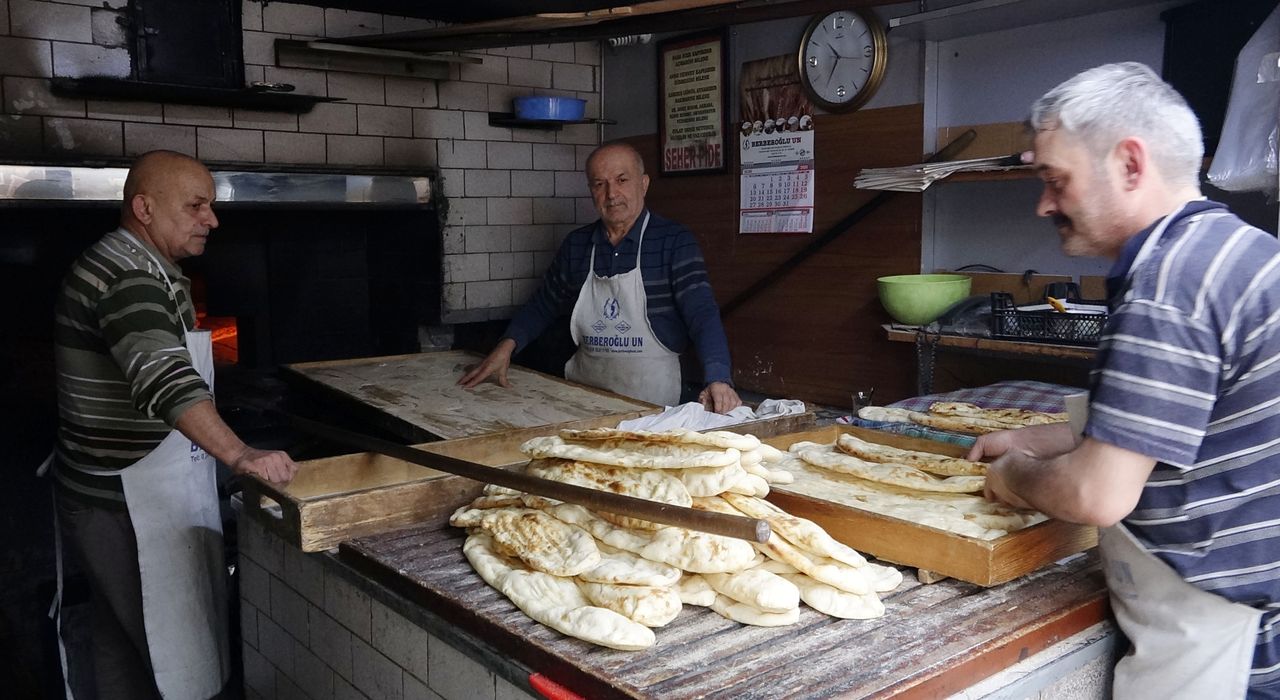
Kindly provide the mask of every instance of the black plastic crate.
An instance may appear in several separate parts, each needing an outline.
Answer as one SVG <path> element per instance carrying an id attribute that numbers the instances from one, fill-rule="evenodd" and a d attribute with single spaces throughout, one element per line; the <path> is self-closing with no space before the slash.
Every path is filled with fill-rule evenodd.
<path id="1" fill-rule="evenodd" d="M 1092 345 L 1097 343 L 1108 318 L 1106 307 L 1099 305 L 1099 313 L 1064 313 L 1052 310 L 1036 311 L 1023 311 L 1018 309 L 1011 294 L 994 291 L 991 295 L 991 333 L 992 337 L 1028 341 L 1037 341 L 1067 344 Z"/>

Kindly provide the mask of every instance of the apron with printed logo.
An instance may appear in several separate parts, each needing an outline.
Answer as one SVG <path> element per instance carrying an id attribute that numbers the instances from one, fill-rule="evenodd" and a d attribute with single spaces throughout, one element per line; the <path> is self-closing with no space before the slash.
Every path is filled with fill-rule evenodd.
<path id="1" fill-rule="evenodd" d="M 1119 698 L 1243 698 L 1248 687 L 1261 611 L 1203 590 L 1185 581 L 1174 569 L 1141 546 L 1123 524 L 1101 530 L 1099 543 L 1113 611 L 1132 648 L 1116 665 L 1113 696 Z M 1153 231 L 1131 264 L 1128 278 L 1151 253 L 1168 226 L 1182 210 L 1165 218 Z"/>
<path id="2" fill-rule="evenodd" d="M 595 247 L 593 242 L 589 257 L 590 273 L 583 285 L 571 315 L 570 330 L 578 349 L 565 366 L 565 376 L 570 380 L 610 390 L 620 394 L 659 405 L 672 406 L 678 403 L 681 391 L 681 378 L 679 356 L 664 346 L 655 336 L 647 314 L 647 299 L 640 267 L 644 234 L 650 218 L 647 211 L 640 231 L 635 266 L 631 271 L 611 276 L 596 275 L 594 271 Z"/>

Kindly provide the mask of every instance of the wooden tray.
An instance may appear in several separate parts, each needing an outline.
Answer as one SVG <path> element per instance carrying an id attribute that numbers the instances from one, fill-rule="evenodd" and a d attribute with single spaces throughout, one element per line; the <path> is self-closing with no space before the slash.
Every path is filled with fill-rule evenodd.
<path id="1" fill-rule="evenodd" d="M 302 462 L 294 480 L 283 490 L 256 478 L 244 481 L 244 510 L 304 552 L 322 551 L 354 537 L 376 534 L 412 525 L 443 527 L 454 510 L 479 495 L 484 484 L 386 456 L 364 452 Z M 634 412 L 415 445 L 418 449 L 494 467 L 510 468 L 528 462 L 518 447 L 530 438 L 553 434 L 562 429 L 580 429 L 616 426 L 619 422 L 652 412 Z M 813 426 L 815 414 L 808 412 L 736 425 L 725 429 L 767 437 Z"/>
<path id="2" fill-rule="evenodd" d="M 640 411 L 662 410 L 651 404 L 513 365 L 509 370 L 510 389 L 488 382 L 467 390 L 455 384 L 468 366 L 478 364 L 484 356 L 466 351 L 460 350 L 294 364 L 284 366 L 284 378 L 345 408 L 356 417 L 382 427 L 411 442 L 460 438 Z"/>
<path id="3" fill-rule="evenodd" d="M 1013 532 L 994 540 L 984 540 L 960 535 L 908 521 L 789 491 L 784 484 L 773 488 L 768 499 L 792 514 L 813 520 L 835 538 L 859 551 L 890 562 L 916 567 L 922 570 L 985 586 L 997 585 L 1024 575 L 1065 557 L 1094 547 L 1097 543 L 1097 528 L 1050 520 Z M 820 429 L 770 438 L 764 441 L 783 450 L 797 442 L 833 443 L 840 434 L 850 433 L 865 440 L 903 448 L 962 457 L 965 450 L 957 445 L 848 426 L 836 425 Z"/>

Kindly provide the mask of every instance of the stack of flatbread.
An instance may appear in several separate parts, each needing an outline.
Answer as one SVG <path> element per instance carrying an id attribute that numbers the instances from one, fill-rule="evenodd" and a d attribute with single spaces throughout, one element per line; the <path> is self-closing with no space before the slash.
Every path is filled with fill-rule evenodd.
<path id="1" fill-rule="evenodd" d="M 978 435 L 1004 430 L 1051 423 L 1068 422 L 1067 413 L 1051 413 L 1017 409 L 985 409 L 971 403 L 957 402 L 936 402 L 931 404 L 927 413 L 898 408 L 870 406 L 858 410 L 858 417 L 870 421 L 893 422 L 908 422 L 940 429 Z"/>
<path id="2" fill-rule="evenodd" d="M 751 625 L 776 626 L 797 622 L 801 600 L 820 612 L 840 618 L 870 619 L 885 614 L 879 594 L 895 589 L 903 581 L 899 570 L 869 562 L 856 551 L 834 540 L 814 522 L 794 517 L 762 499 L 772 483 L 791 482 L 792 472 L 774 467 L 788 456 L 751 436 L 713 430 L 705 433 L 683 430 L 656 432 L 599 429 L 566 432 L 525 442 L 521 450 L 532 458 L 526 472 L 544 478 L 685 507 L 765 519 L 774 528 L 770 541 L 760 544 L 606 513 L 490 485 L 483 496 L 453 514 L 451 524 L 469 529 L 463 552 L 481 577 L 534 619 L 565 634 L 615 649 L 642 649 L 655 644 L 654 629 L 673 621 L 685 604 L 708 607 L 728 619 Z"/>
<path id="3" fill-rule="evenodd" d="M 851 434 L 841 434 L 835 443 L 798 442 L 790 446 L 790 458 L 776 463 L 775 468 L 790 471 L 795 479 L 788 491 L 843 504 L 972 537 L 992 539 L 1045 519 L 1043 515 L 986 501 L 980 494 L 984 490 L 986 466 L 981 463 L 929 452 L 908 450 L 863 440 Z"/>

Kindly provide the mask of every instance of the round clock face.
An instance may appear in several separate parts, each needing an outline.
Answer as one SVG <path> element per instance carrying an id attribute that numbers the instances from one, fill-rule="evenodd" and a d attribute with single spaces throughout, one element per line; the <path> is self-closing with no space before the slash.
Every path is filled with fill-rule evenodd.
<path id="1" fill-rule="evenodd" d="M 872 96 L 883 78 L 887 55 L 887 44 L 883 28 L 874 17 L 852 10 L 834 12 L 815 18 L 806 30 L 799 51 L 801 81 L 813 102 L 830 111 L 848 111 L 861 106 Z"/>

